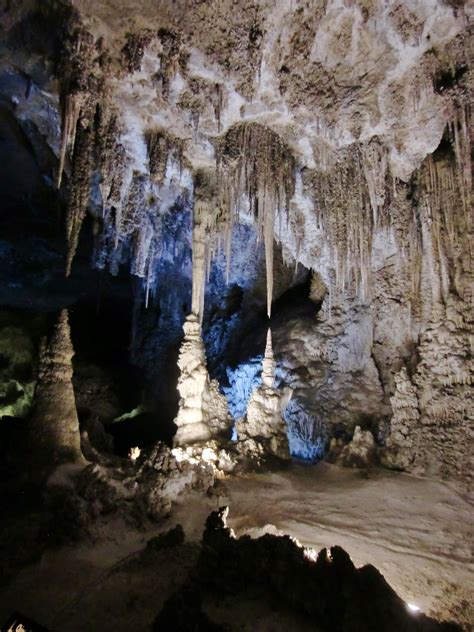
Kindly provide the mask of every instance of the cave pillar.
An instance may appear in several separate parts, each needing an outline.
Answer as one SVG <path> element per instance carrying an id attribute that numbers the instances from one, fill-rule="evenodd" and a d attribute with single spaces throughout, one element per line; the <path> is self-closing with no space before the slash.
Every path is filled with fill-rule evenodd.
<path id="1" fill-rule="evenodd" d="M 55 465 L 63 463 L 72 463 L 85 464 L 86 462 L 81 450 L 80 432 L 72 381 L 73 372 L 72 359 L 74 352 L 71 340 L 68 318 L 68 312 L 65 308 L 60 313 L 50 338 L 43 340 L 40 352 L 37 386 L 36 384 L 34 412 L 29 424 L 29 443 L 35 461 L 45 465 Z"/>
<path id="2" fill-rule="evenodd" d="M 175 422 L 178 428 L 174 440 L 174 446 L 192 445 L 204 443 L 212 439 L 230 439 L 231 422 L 225 397 L 220 393 L 218 384 L 216 380 L 210 380 L 207 369 L 204 344 L 201 335 L 201 329 L 198 317 L 194 313 L 187 317 L 184 326 L 184 337 L 180 350 L 178 361 L 180 372 L 177 389 L 180 395 L 179 409 Z"/>

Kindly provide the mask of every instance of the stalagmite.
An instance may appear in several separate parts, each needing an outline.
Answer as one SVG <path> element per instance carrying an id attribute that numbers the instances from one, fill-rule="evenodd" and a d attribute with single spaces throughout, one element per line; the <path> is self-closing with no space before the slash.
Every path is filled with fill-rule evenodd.
<path id="1" fill-rule="evenodd" d="M 394 395 L 390 398 L 393 414 L 391 421 L 391 429 L 386 448 L 382 450 L 381 459 L 384 465 L 397 469 L 409 469 L 414 459 L 414 449 L 415 437 L 420 416 L 418 399 L 416 390 L 404 366 L 395 376 L 396 389 Z"/>
<path id="2" fill-rule="evenodd" d="M 267 336 L 265 352 L 262 369 L 262 381 L 265 387 L 272 388 L 274 385 L 275 379 L 275 375 L 276 363 L 275 363 L 272 345 L 272 340 L 271 329 L 269 328 L 267 332 Z"/>
<path id="3" fill-rule="evenodd" d="M 79 425 L 72 382 L 73 369 L 71 362 L 74 352 L 71 341 L 67 310 L 62 310 L 49 340 L 44 341 L 41 349 L 37 384 L 35 394 L 35 403 L 34 412 L 29 425 L 30 448 L 36 462 L 45 466 L 53 466 L 60 463 L 75 463 L 82 464 L 86 462 L 81 451 Z"/>
<path id="4" fill-rule="evenodd" d="M 220 393 L 217 381 L 210 380 L 206 366 L 206 358 L 204 346 L 201 335 L 201 327 L 197 316 L 192 314 L 187 317 L 183 328 L 185 336 L 180 349 L 178 364 L 180 375 L 177 388 L 180 395 L 179 410 L 175 422 L 178 428 L 174 440 L 174 446 L 190 445 L 207 442 L 213 438 L 226 439 L 230 437 L 231 422 L 229 416 L 226 398 Z"/>
<path id="5" fill-rule="evenodd" d="M 290 455 L 286 426 L 282 415 L 293 392 L 287 386 L 282 392 L 275 388 L 275 370 L 276 366 L 273 353 L 271 331 L 268 329 L 265 353 L 262 369 L 262 385 L 254 389 L 248 404 L 246 417 L 237 422 L 236 427 L 238 438 L 238 446 L 243 453 L 248 455 L 271 454 L 282 459 L 288 459 Z"/>

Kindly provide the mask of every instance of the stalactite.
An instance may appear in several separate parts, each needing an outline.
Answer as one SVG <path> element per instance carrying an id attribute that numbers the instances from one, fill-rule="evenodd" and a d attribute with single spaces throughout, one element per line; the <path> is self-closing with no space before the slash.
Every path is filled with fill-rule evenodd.
<path id="1" fill-rule="evenodd" d="M 81 117 L 81 111 L 83 107 L 88 107 L 91 93 L 95 81 L 94 66 L 95 42 L 94 38 L 83 26 L 79 14 L 75 9 L 71 9 L 69 16 L 65 20 L 62 36 L 62 48 L 58 70 L 58 75 L 60 79 L 60 95 L 61 137 L 58 170 L 56 180 L 57 188 L 61 186 L 67 153 L 73 153 L 76 134 L 77 124 Z"/>
<path id="2" fill-rule="evenodd" d="M 193 241 L 192 262 L 193 275 L 192 280 L 192 313 L 198 316 L 201 323 L 204 315 L 204 299 L 206 279 L 206 273 L 209 269 L 213 252 L 217 250 L 219 235 L 229 223 L 229 210 L 219 192 L 216 174 L 213 170 L 200 170 L 195 174 L 194 183 Z"/>
<path id="3" fill-rule="evenodd" d="M 213 105 L 215 117 L 217 124 L 218 133 L 222 132 L 221 131 L 221 117 L 223 106 L 223 100 L 224 102 L 223 93 L 223 88 L 222 84 L 216 83 L 215 85 L 213 99 Z"/>
<path id="4" fill-rule="evenodd" d="M 61 114 L 61 138 L 59 163 L 56 181 L 56 185 L 59 190 L 61 186 L 66 156 L 68 149 L 74 147 L 77 125 L 80 109 L 79 99 L 77 95 L 71 95 L 67 94 L 61 98 L 62 102 L 60 106 Z"/>
<path id="5" fill-rule="evenodd" d="M 169 159 L 171 159 L 179 164 L 180 171 L 182 171 L 184 159 L 183 156 L 184 144 L 182 140 L 174 137 L 165 130 L 161 128 L 148 129 L 145 133 L 145 139 L 149 164 L 149 170 L 152 177 L 157 184 L 161 184 L 165 177 Z"/>
<path id="6" fill-rule="evenodd" d="M 258 236 L 264 240 L 266 261 L 267 283 L 267 312 L 270 317 L 273 289 L 273 253 L 274 225 L 276 213 L 285 210 L 288 214 L 290 202 L 295 190 L 295 177 L 296 163 L 289 148 L 275 132 L 257 123 L 243 123 L 233 126 L 217 144 L 216 151 L 219 187 L 225 193 L 232 215 L 238 218 L 239 208 L 243 195 L 247 198 L 251 212 L 256 220 Z"/>
<path id="7" fill-rule="evenodd" d="M 78 125 L 72 163 L 72 175 L 66 222 L 67 250 L 66 277 L 70 275 L 72 263 L 77 249 L 82 224 L 85 216 L 90 195 L 90 185 L 93 167 L 93 157 L 94 135 L 92 116 L 91 112 L 87 113 L 83 112 L 82 117 Z"/>
<path id="8" fill-rule="evenodd" d="M 369 297 L 371 289 L 371 280 L 370 276 L 373 233 L 377 221 L 383 217 L 382 210 L 385 204 L 385 172 L 377 175 L 373 173 L 380 170 L 380 163 L 385 164 L 384 152 L 381 148 L 355 146 L 338 151 L 328 163 L 332 166 L 327 170 L 316 170 L 306 176 L 313 193 L 318 224 L 327 236 L 330 251 L 331 265 L 335 272 L 335 289 L 338 294 L 350 289 L 364 301 Z"/>
<path id="9" fill-rule="evenodd" d="M 146 29 L 137 33 L 126 33 L 126 42 L 121 51 L 123 56 L 124 62 L 128 72 L 132 73 L 140 71 L 142 61 L 146 47 L 150 44 L 154 37 L 153 31 Z"/>
<path id="10" fill-rule="evenodd" d="M 186 72 L 187 57 L 186 53 L 182 48 L 181 36 L 177 32 L 162 27 L 157 33 L 162 45 L 162 52 L 160 55 L 160 66 L 159 77 L 161 81 L 161 89 L 163 98 L 167 100 L 169 93 L 169 87 L 171 81 L 179 70 Z"/>

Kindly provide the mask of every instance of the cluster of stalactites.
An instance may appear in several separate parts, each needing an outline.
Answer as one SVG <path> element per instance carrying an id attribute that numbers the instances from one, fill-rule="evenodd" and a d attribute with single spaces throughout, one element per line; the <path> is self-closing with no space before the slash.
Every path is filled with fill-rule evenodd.
<path id="1" fill-rule="evenodd" d="M 445 299 L 450 290 L 455 290 L 461 297 L 467 290 L 473 278 L 468 243 L 472 230 L 471 220 L 472 186 L 470 123 L 470 111 L 468 107 L 455 106 L 440 147 L 434 154 L 427 157 L 419 169 L 415 172 L 409 185 L 394 180 L 389 173 L 386 149 L 376 140 L 341 150 L 335 154 L 331 163 L 325 165 L 325 169 L 315 170 L 306 175 L 305 185 L 312 190 L 319 227 L 328 241 L 330 253 L 330 268 L 335 271 L 331 290 L 341 295 L 345 292 L 353 290 L 363 301 L 370 297 L 374 235 L 377 231 L 386 230 L 388 238 L 393 237 L 397 246 L 399 271 L 411 286 L 410 299 L 415 313 L 423 292 L 429 289 L 435 301 Z"/>
<path id="2" fill-rule="evenodd" d="M 172 136 L 165 130 L 161 128 L 146 129 L 145 136 L 150 176 L 158 184 L 162 184 L 165 177 L 169 160 L 174 160 L 179 166 L 180 173 L 182 172 L 184 161 L 183 151 L 184 147 L 183 141 Z"/>
<path id="3" fill-rule="evenodd" d="M 421 230 L 417 236 L 419 248 L 431 263 L 430 267 L 432 278 L 431 287 L 433 302 L 446 301 L 450 292 L 455 291 L 458 296 L 465 299 L 472 290 L 472 258 L 470 245 L 472 241 L 472 184 L 471 145 L 469 133 L 470 120 L 468 110 L 463 108 L 448 126 L 445 135 L 445 150 L 436 152 L 425 160 L 417 175 L 420 195 Z"/>
<path id="4" fill-rule="evenodd" d="M 250 211 L 256 219 L 258 235 L 264 241 L 267 283 L 267 313 L 270 318 L 273 289 L 273 246 L 275 217 L 289 211 L 290 201 L 295 191 L 295 161 L 288 147 L 277 134 L 265 126 L 253 122 L 238 124 L 229 129 L 223 138 L 219 140 L 216 146 L 216 152 L 219 188 L 225 196 L 230 213 L 230 225 L 226 237 L 230 240 L 232 224 L 238 218 L 240 206 L 244 197 L 248 200 Z M 229 264 L 230 244 L 227 248 Z"/>
<path id="5" fill-rule="evenodd" d="M 370 277 L 372 244 L 374 231 L 386 224 L 388 166 L 387 153 L 384 147 L 375 140 L 366 144 L 346 148 L 337 152 L 330 164 L 326 164 L 324 169 L 314 171 L 308 174 L 306 183 L 312 190 L 318 225 L 328 239 L 330 254 L 330 266 L 334 271 L 334 281 L 335 291 L 341 294 L 351 289 L 365 301 L 370 295 L 371 281 Z"/>
<path id="6" fill-rule="evenodd" d="M 229 213 L 224 198 L 220 195 L 215 170 L 209 169 L 197 171 L 194 178 L 194 201 L 193 224 L 192 257 L 192 311 L 199 319 L 201 323 L 204 315 L 204 298 L 206 281 L 209 276 L 212 258 L 221 249 L 221 234 L 227 235 L 229 228 Z"/>
<path id="7" fill-rule="evenodd" d="M 71 164 L 71 180 L 69 190 L 67 221 L 67 252 L 66 275 L 70 273 L 72 261 L 76 252 L 81 226 L 87 210 L 90 192 L 90 183 L 92 174 L 94 137 L 94 121 L 99 82 L 97 68 L 97 47 L 93 36 L 85 28 L 77 11 L 72 7 L 68 7 L 63 22 L 63 30 L 61 34 L 62 47 L 58 69 L 60 84 L 60 99 L 61 133 L 58 169 L 56 179 L 57 188 L 61 186 L 68 156 Z"/>
<path id="8" fill-rule="evenodd" d="M 108 266 L 112 273 L 116 274 L 121 263 L 130 258 L 130 272 L 143 280 L 146 305 L 156 286 L 156 272 L 160 258 L 172 247 L 173 257 L 178 258 L 182 255 L 176 248 L 176 244 L 168 244 L 164 238 L 163 226 L 170 208 L 170 200 L 185 200 L 185 193 L 180 181 L 185 165 L 182 142 L 161 128 L 146 129 L 143 141 L 147 150 L 148 174 L 134 169 L 120 141 L 120 132 L 118 119 L 112 111 L 108 118 L 104 111 L 103 136 L 107 141 L 98 156 L 108 156 L 100 168 L 101 177 L 99 183 L 103 208 L 103 228 L 96 247 L 96 265 L 101 268 Z M 111 132 L 115 129 L 115 143 Z"/>

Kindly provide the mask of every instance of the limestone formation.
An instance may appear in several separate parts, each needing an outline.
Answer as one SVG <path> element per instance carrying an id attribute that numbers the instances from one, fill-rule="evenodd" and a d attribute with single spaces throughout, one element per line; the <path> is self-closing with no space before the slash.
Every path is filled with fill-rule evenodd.
<path id="1" fill-rule="evenodd" d="M 254 389 L 248 404 L 246 417 L 237 422 L 236 427 L 240 450 L 245 454 L 261 457 L 267 454 L 271 454 L 282 459 L 289 459 L 288 438 L 283 413 L 286 406 L 291 396 L 291 389 L 285 388 L 284 393 L 275 387 L 275 362 L 273 354 L 271 332 L 269 328 L 267 335 L 267 339 L 262 372 L 262 384 Z"/>
<path id="2" fill-rule="evenodd" d="M 395 376 L 396 391 L 390 400 L 393 412 L 391 420 L 391 430 L 381 457 L 383 463 L 387 466 L 405 470 L 410 469 L 414 459 L 414 440 L 420 418 L 419 405 L 416 389 L 412 382 L 404 366 Z"/>
<path id="3" fill-rule="evenodd" d="M 178 428 L 174 440 L 175 446 L 204 443 L 213 438 L 227 439 L 230 434 L 230 421 L 225 397 L 220 393 L 218 383 L 214 380 L 210 380 L 206 365 L 205 351 L 198 317 L 192 313 L 187 318 L 183 328 L 185 336 L 180 349 L 178 364 L 180 371 L 180 376 L 178 380 L 178 389 L 180 396 L 179 409 L 175 422 Z"/>
<path id="4" fill-rule="evenodd" d="M 60 313 L 49 340 L 44 340 L 41 348 L 33 414 L 29 424 L 29 442 L 33 460 L 43 465 L 52 467 L 61 463 L 73 463 L 82 464 L 86 463 L 81 451 L 80 433 L 72 381 L 73 369 L 71 363 L 74 352 L 71 341 L 67 310 L 63 309 Z"/>
<path id="5" fill-rule="evenodd" d="M 376 464 L 377 460 L 376 450 L 374 438 L 372 434 L 369 430 L 362 430 L 360 426 L 356 426 L 353 436 L 349 444 L 344 447 L 337 461 L 347 467 L 355 467 L 364 468 L 372 466 Z"/>
<path id="6" fill-rule="evenodd" d="M 405 365 L 416 388 L 420 417 L 411 433 L 414 445 L 404 467 L 468 482 L 470 469 L 467 445 L 473 422 L 467 399 L 473 374 L 469 356 L 472 331 L 472 8 L 469 3 L 438 0 L 417 3 L 345 2 L 301 2 L 246 0 L 216 0 L 191 5 L 183 0 L 169 3 L 138 0 L 114 5 L 108 1 L 8 3 L 2 24 L 6 37 L 5 67 L 16 75 L 12 87 L 28 80 L 28 90 L 5 88 L 15 116 L 32 145 L 40 145 L 55 157 L 56 184 L 66 180 L 70 195 L 66 220 L 69 272 L 86 212 L 94 216 L 94 265 L 117 274 L 124 262 L 139 281 L 139 295 L 146 307 L 173 294 L 158 270 L 167 265 L 180 279 L 181 294 L 174 303 L 172 316 L 178 332 L 183 314 L 192 311 L 203 325 L 206 320 L 205 295 L 223 293 L 223 276 L 244 292 L 243 310 L 225 330 L 229 339 L 238 320 L 248 318 L 255 288 L 265 277 L 267 314 L 271 313 L 277 279 L 276 248 L 287 268 L 313 272 L 311 299 L 321 309 L 315 329 L 292 322 L 293 332 L 277 337 L 292 341 L 281 351 L 291 384 L 311 415 L 318 414 L 330 436 L 339 430 L 348 435 L 368 417 L 379 441 L 386 441 L 391 399 L 397 387 L 395 377 Z M 18 33 L 27 41 L 29 25 L 58 34 L 54 44 L 36 47 L 31 63 Z M 53 68 L 57 89 L 31 68 Z M 256 238 L 254 262 L 244 261 L 249 234 Z M 257 392 L 251 406 L 266 414 Z M 192 243 L 195 265 L 191 271 L 188 253 Z M 187 294 L 192 274 L 192 308 Z M 268 396 L 269 416 L 277 409 Z M 395 442 L 398 420 L 396 412 L 393 422 Z"/>
<path id="7" fill-rule="evenodd" d="M 338 545 L 318 551 L 305 548 L 292 537 L 267 534 L 255 540 L 246 535 L 238 539 L 226 523 L 228 507 L 221 507 L 208 516 L 202 540 L 203 544 L 197 565 L 186 584 L 167 600 L 155 621 L 153 630 L 157 631 L 174 627 L 215 631 L 226 630 L 225 605 L 228 600 L 233 604 L 242 604 L 244 626 L 255 627 L 255 614 L 248 609 L 249 593 L 259 604 L 259 622 L 266 619 L 264 614 L 269 608 L 273 614 L 269 627 L 279 629 L 283 620 L 287 629 L 358 630 L 374 632 L 378 630 L 416 632 L 459 632 L 461 628 L 454 623 L 437 621 L 420 612 L 414 615 L 380 572 L 370 564 L 357 568 L 348 553 Z M 219 601 L 219 608 L 208 606 Z"/>

